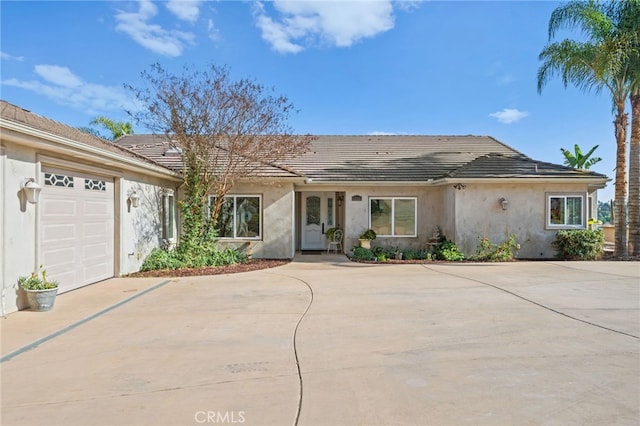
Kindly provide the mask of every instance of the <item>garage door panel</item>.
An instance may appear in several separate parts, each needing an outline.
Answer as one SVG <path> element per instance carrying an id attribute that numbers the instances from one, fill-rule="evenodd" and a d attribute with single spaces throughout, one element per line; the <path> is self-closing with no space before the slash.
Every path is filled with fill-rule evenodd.
<path id="1" fill-rule="evenodd" d="M 109 217 L 109 210 L 113 205 L 103 200 L 93 200 L 91 201 L 85 201 L 83 207 L 85 216 L 92 217 L 98 216 L 101 217 Z"/>
<path id="2" fill-rule="evenodd" d="M 84 273 L 85 279 L 94 282 L 109 278 L 113 276 L 112 267 L 110 263 L 105 263 L 99 264 L 93 264 L 92 266 L 85 268 Z"/>
<path id="3" fill-rule="evenodd" d="M 108 258 L 107 252 L 110 248 L 106 242 L 100 242 L 92 244 L 87 244 L 86 241 L 83 247 L 83 256 L 86 260 L 103 259 Z"/>
<path id="4" fill-rule="evenodd" d="M 44 267 L 51 273 L 55 270 L 63 270 L 66 268 L 74 268 L 77 255 L 77 251 L 75 247 L 63 247 L 53 246 L 47 250 L 43 250 L 43 257 L 42 262 Z"/>
<path id="5" fill-rule="evenodd" d="M 103 239 L 106 234 L 110 231 L 108 223 L 104 222 L 92 222 L 83 224 L 83 234 L 85 238 L 96 237 Z"/>
<path id="6" fill-rule="evenodd" d="M 43 215 L 48 216 L 69 217 L 77 215 L 77 204 L 75 200 L 64 199 L 60 199 L 57 197 L 53 197 L 46 199 L 44 199 L 42 203 Z M 70 195 L 74 193 L 69 192 Z"/>
<path id="7" fill-rule="evenodd" d="M 47 275 L 54 279 L 60 283 L 59 293 L 70 290 L 70 288 L 65 289 L 65 283 L 75 282 L 80 281 L 78 271 L 68 267 L 66 268 L 51 268 L 47 269 Z"/>
<path id="8" fill-rule="evenodd" d="M 57 224 L 50 224 L 42 227 L 42 241 L 43 245 L 51 243 L 56 245 L 62 243 L 69 244 L 73 244 L 73 243 L 77 237 L 76 232 L 76 227 L 71 224 L 65 223 L 61 223 Z"/>
<path id="9" fill-rule="evenodd" d="M 42 213 L 42 230 L 40 244 L 43 262 L 51 277 L 60 282 L 60 292 L 66 291 L 112 277 L 114 273 L 114 188 L 113 179 L 88 175 L 84 173 L 67 170 L 43 167 L 43 189 L 41 193 Z"/>

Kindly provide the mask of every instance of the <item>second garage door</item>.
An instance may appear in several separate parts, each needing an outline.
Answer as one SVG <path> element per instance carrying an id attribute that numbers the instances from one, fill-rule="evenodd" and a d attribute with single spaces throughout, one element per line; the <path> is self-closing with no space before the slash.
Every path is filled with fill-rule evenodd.
<path id="1" fill-rule="evenodd" d="M 67 291 L 114 276 L 114 179 L 62 169 L 43 167 L 42 174 L 43 187 L 40 201 L 42 222 L 40 240 L 41 259 L 49 276 L 61 282 L 59 292 Z"/>

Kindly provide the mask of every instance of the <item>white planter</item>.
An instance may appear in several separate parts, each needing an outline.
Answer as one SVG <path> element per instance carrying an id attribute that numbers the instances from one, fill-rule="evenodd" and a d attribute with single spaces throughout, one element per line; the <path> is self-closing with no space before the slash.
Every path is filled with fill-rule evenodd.
<path id="1" fill-rule="evenodd" d="M 38 312 L 49 311 L 53 308 L 58 289 L 57 286 L 56 288 L 43 290 L 32 290 L 22 289 L 25 291 L 31 310 Z"/>
<path id="2" fill-rule="evenodd" d="M 365 239 L 359 239 L 360 245 L 363 248 L 367 249 L 371 249 L 371 240 Z"/>

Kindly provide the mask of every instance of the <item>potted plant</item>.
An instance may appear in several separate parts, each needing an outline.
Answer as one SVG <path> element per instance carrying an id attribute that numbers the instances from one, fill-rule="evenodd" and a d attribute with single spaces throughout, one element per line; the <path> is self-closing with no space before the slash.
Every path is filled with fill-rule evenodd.
<path id="1" fill-rule="evenodd" d="M 371 245 L 370 243 L 371 241 L 376 239 L 377 235 L 373 229 L 368 229 L 366 230 L 360 234 L 359 238 L 360 246 L 367 249 L 371 249 Z"/>
<path id="2" fill-rule="evenodd" d="M 19 287 L 25 291 L 30 307 L 32 311 L 48 311 L 52 309 L 54 304 L 58 289 L 59 284 L 57 281 L 47 278 L 46 270 L 41 268 L 41 272 L 39 276 L 36 272 L 32 272 L 30 276 L 24 277 L 26 276 L 19 277 L 18 282 Z"/>

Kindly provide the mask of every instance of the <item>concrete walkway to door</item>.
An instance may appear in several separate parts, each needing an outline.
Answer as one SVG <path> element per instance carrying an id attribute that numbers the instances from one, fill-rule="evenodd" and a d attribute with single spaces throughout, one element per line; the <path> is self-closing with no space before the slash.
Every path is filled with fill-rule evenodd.
<path id="1" fill-rule="evenodd" d="M 341 256 L 301 255 L 284 267 L 233 275 L 157 280 L 114 279 L 62 295 L 50 313 L 17 312 L 2 320 L 2 425 L 185 425 L 194 424 L 298 425 L 622 424 L 637 424 L 640 420 L 640 270 L 639 262 L 521 262 L 494 264 L 379 265 L 351 263 Z"/>

